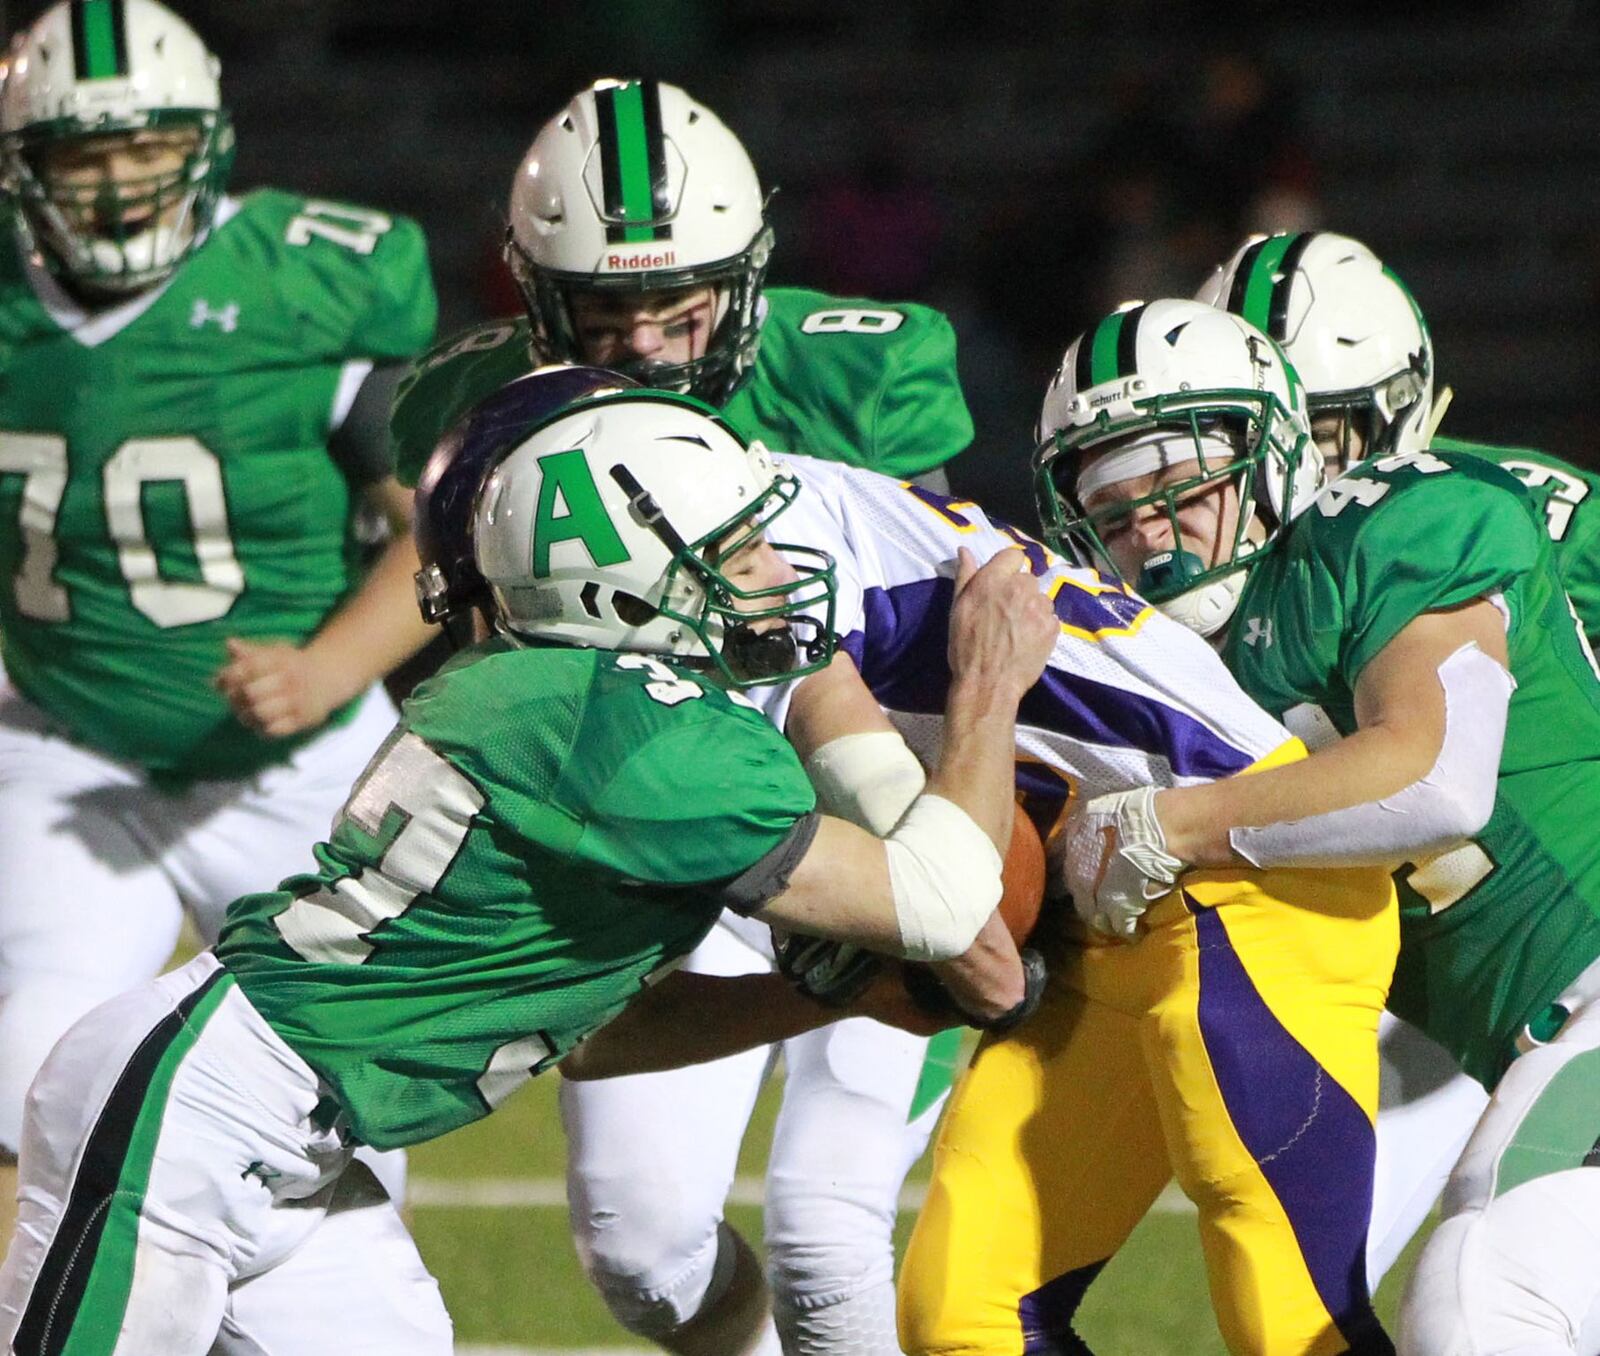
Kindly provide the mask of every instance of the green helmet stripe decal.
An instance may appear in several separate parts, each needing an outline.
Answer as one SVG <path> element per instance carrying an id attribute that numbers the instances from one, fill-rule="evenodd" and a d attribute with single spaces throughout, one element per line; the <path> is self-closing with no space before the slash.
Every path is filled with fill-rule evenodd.
<path id="1" fill-rule="evenodd" d="M 80 81 L 122 77 L 128 74 L 127 51 L 123 0 L 75 0 L 70 8 L 75 74 Z"/>
<path id="2" fill-rule="evenodd" d="M 1147 307 L 1146 302 L 1107 316 L 1093 330 L 1080 338 L 1075 363 L 1075 375 L 1077 387 L 1080 391 L 1136 372 L 1136 351 L 1139 323 Z"/>
<path id="3" fill-rule="evenodd" d="M 1314 238 L 1314 232 L 1303 232 L 1294 236 L 1281 261 L 1268 312 L 1268 324 L 1263 327 L 1268 335 L 1281 342 L 1287 338 L 1288 308 L 1301 258 Z"/>
<path id="4" fill-rule="evenodd" d="M 613 243 L 631 243 L 671 238 L 671 225 L 657 223 L 668 211 L 664 146 L 661 125 L 659 87 L 656 81 L 635 81 L 596 91 L 605 215 L 608 219 L 607 240 Z"/>
<path id="5" fill-rule="evenodd" d="M 1238 263 L 1234 269 L 1225 307 L 1231 313 L 1242 315 L 1246 291 L 1256 260 L 1270 237 L 1262 237 L 1246 248 L 1241 255 Z"/>
<path id="6" fill-rule="evenodd" d="M 1083 386 L 1094 386 L 1114 379 L 1118 374 L 1117 354 L 1119 338 L 1126 314 L 1118 311 L 1102 320 L 1093 333 L 1089 349 L 1088 379 Z"/>
<path id="7" fill-rule="evenodd" d="M 1132 376 L 1137 372 L 1137 344 L 1141 320 L 1148 307 L 1147 302 L 1123 314 L 1123 322 L 1118 337 L 1116 356 L 1117 369 L 1114 375 L 1119 377 Z"/>
<path id="8" fill-rule="evenodd" d="M 1075 341 L 1074 376 L 1074 390 L 1081 391 L 1092 385 L 1092 357 L 1094 337 L 1100 327 L 1098 324 L 1094 329 L 1084 333 Z"/>
<path id="9" fill-rule="evenodd" d="M 1262 242 L 1248 271 L 1239 304 L 1230 304 L 1229 308 L 1260 329 L 1270 334 L 1270 316 L 1275 276 L 1295 237 L 1287 235 L 1275 235 Z"/>

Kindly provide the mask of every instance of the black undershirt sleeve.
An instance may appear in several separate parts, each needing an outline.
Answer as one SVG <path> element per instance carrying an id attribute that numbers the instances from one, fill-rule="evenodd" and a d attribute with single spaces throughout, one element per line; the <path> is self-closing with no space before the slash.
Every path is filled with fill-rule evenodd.
<path id="1" fill-rule="evenodd" d="M 402 362 L 375 366 L 363 382 L 345 419 L 327 441 L 330 454 L 352 486 L 360 488 L 379 483 L 394 474 L 395 465 L 389 430 L 389 417 L 396 389 L 410 368 L 410 364 Z"/>
<path id="2" fill-rule="evenodd" d="M 781 841 L 742 873 L 723 885 L 718 893 L 724 906 L 744 916 L 751 915 L 788 888 L 793 871 L 809 850 L 819 829 L 821 816 L 813 810 L 797 819 Z"/>

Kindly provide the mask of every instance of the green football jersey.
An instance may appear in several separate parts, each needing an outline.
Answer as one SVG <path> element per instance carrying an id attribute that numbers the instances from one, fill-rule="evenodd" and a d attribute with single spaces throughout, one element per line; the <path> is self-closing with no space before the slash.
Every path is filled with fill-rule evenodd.
<path id="1" fill-rule="evenodd" d="M 351 530 L 353 489 L 326 449 L 337 401 L 351 397 L 359 363 L 405 361 L 432 338 L 437 308 L 420 229 L 403 218 L 265 189 L 245 197 L 141 313 L 110 335 L 97 331 L 98 316 L 70 331 L 36 295 L 18 249 L 0 248 L 0 622 L 5 668 L 18 688 L 79 742 L 173 778 L 243 774 L 286 755 L 300 740 L 264 739 L 238 723 L 213 685 L 229 637 L 302 642 L 355 586 L 359 562 Z"/>
<path id="2" fill-rule="evenodd" d="M 723 908 L 719 888 L 780 846 L 814 807 L 814 793 L 792 748 L 752 704 L 657 658 L 581 649 L 520 649 L 495 639 L 457 658 L 406 702 L 401 723 L 355 787 L 327 844 L 318 846 L 319 873 L 234 902 L 217 951 L 259 1012 L 329 1084 L 359 1139 L 382 1148 L 419 1142 L 476 1119 L 623 1007 L 653 975 L 698 944 Z"/>
<path id="3" fill-rule="evenodd" d="M 1472 1076 L 1492 1087 L 1512 1057 L 1521 1030 L 1600 952 L 1600 840 L 1591 830 L 1600 802 L 1600 684 L 1556 576 L 1539 509 L 1509 475 L 1475 457 L 1422 453 L 1365 461 L 1326 488 L 1249 577 L 1224 648 L 1224 659 L 1250 695 L 1314 746 L 1327 740 L 1327 721 L 1343 736 L 1354 732 L 1353 688 L 1365 665 L 1416 616 L 1499 592 L 1509 612 L 1508 648 L 1516 689 L 1511 699 L 1496 799 L 1490 821 L 1472 842 L 1395 873 L 1401 907 L 1402 951 L 1390 998 L 1391 1009 L 1441 1041 Z"/>
<path id="4" fill-rule="evenodd" d="M 956 372 L 954 332 L 944 315 L 925 306 L 839 299 L 818 292 L 774 287 L 763 291 L 766 310 L 756 362 L 745 382 L 721 411 L 738 433 L 780 452 L 797 452 L 908 479 L 939 466 L 966 448 L 974 432 Z M 468 408 L 532 368 L 531 329 L 526 317 L 485 323 L 443 342 L 421 361 L 399 391 L 391 425 L 400 479 L 414 485 L 439 438 Z"/>
<path id="5" fill-rule="evenodd" d="M 1492 445 L 1439 436 L 1433 440 L 1433 451 L 1474 455 L 1494 462 L 1521 479 L 1542 505 L 1558 573 L 1592 648 L 1600 643 L 1600 476 L 1535 449 Z"/>

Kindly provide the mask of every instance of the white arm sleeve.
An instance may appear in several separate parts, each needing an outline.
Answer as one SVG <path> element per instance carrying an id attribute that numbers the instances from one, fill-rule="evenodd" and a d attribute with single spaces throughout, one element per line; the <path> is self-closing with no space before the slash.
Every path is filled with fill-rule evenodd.
<path id="1" fill-rule="evenodd" d="M 890 834 L 922 791 L 926 782 L 925 770 L 899 734 L 890 730 L 841 736 L 820 746 L 805 760 L 805 769 L 817 793 L 818 808 L 827 814 L 855 823 L 882 838 Z"/>
<path id="2" fill-rule="evenodd" d="M 1303 819 L 1230 830 L 1229 843 L 1244 860 L 1259 868 L 1282 867 L 1338 868 L 1371 865 L 1390 866 L 1443 851 L 1481 829 L 1492 813 L 1511 694 L 1517 685 L 1506 669 L 1471 642 L 1452 653 L 1436 670 L 1444 691 L 1446 712 L 1444 737 L 1436 762 L 1423 778 L 1386 798 Z"/>
<path id="3" fill-rule="evenodd" d="M 1002 859 L 988 835 L 956 803 L 926 792 L 918 797 L 884 841 L 904 959 L 931 962 L 953 959 L 967 950 L 1000 901 Z"/>

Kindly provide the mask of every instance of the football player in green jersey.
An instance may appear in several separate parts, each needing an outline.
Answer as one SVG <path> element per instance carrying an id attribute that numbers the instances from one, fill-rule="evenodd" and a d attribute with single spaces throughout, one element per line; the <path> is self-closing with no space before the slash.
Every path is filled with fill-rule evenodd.
<path id="1" fill-rule="evenodd" d="M 1163 301 L 1112 314 L 1070 347 L 1044 405 L 1037 488 L 1050 535 L 1087 553 L 1211 633 L 1246 690 L 1315 749 L 1304 763 L 1248 779 L 1091 803 L 1070 832 L 1103 841 L 1102 880 L 1082 882 L 1080 905 L 1096 916 L 1136 927 L 1145 883 L 1199 865 L 1319 866 L 1394 862 L 1404 941 L 1389 1004 L 1446 1048 L 1493 1095 L 1445 1194 L 1445 1220 L 1428 1244 L 1402 1304 L 1402 1352 L 1595 1352 L 1600 1290 L 1588 1224 L 1600 1202 L 1600 1175 L 1584 1165 L 1600 1132 L 1592 1069 L 1600 1037 L 1600 849 L 1585 826 L 1600 793 L 1600 685 L 1555 571 L 1543 515 L 1515 479 L 1480 458 L 1415 449 L 1368 456 L 1289 516 L 1275 514 L 1287 466 L 1275 465 L 1256 367 L 1285 360 L 1272 341 L 1242 318 L 1193 302 Z"/>
<path id="2" fill-rule="evenodd" d="M 464 410 L 543 360 L 604 364 L 658 387 L 691 393 L 716 405 L 735 430 L 766 445 L 943 485 L 942 465 L 968 445 L 974 432 L 956 375 L 954 334 L 945 317 L 925 306 L 833 297 L 805 289 L 763 286 L 773 242 L 758 176 L 741 143 L 716 114 L 680 88 L 650 80 L 604 80 L 581 92 L 540 129 L 511 184 L 507 257 L 525 295 L 529 315 L 479 326 L 436 347 L 402 388 L 392 423 L 400 476 L 414 481 L 441 434 Z M 585 1268 L 624 1327 L 688 1356 L 777 1346 L 754 1254 L 723 1219 L 740 1140 L 771 1052 L 664 1076 L 563 1088 L 574 1227 Z M 902 1032 L 855 1022 L 786 1050 L 785 1127 L 768 1179 L 787 1188 L 770 1196 L 765 1217 L 778 1330 L 788 1351 L 833 1349 L 839 1332 L 853 1332 L 867 1356 L 892 1353 L 892 1213 L 882 1209 L 925 1144 L 941 1099 L 918 1095 L 927 1043 Z M 766 968 L 771 962 L 766 935 L 730 915 L 691 960 L 691 969 Z M 702 1125 L 699 1153 L 680 1166 L 681 1188 L 664 1201 L 642 1142 L 654 1124 Z M 836 1169 L 806 1161 L 806 1143 L 822 1146 L 802 1125 L 807 1105 L 859 1149 L 862 1182 L 840 1183 Z"/>
<path id="3" fill-rule="evenodd" d="M 158 971 L 171 952 L 184 906 L 212 938 L 232 897 L 299 868 L 394 715 L 375 680 L 426 637 L 409 599 L 415 558 L 406 532 L 363 579 L 351 522 L 363 494 L 403 526 L 410 498 L 390 473 L 384 420 L 400 367 L 430 340 L 437 312 L 420 231 L 404 218 L 270 190 L 226 196 L 234 137 L 219 95 L 217 63 L 192 29 L 154 0 L 61 0 L 18 38 L 0 100 L 0 158 L 7 188 L 0 286 L 0 800 L 0 1157 L 15 1155 L 25 1088 L 56 1036 L 97 1002 Z M 0 1216 L 10 1216 L 15 1164 L 0 1169 Z"/>
<path id="4" fill-rule="evenodd" d="M 768 922 L 978 974 L 994 1007 L 1010 1004 L 1024 984 L 1016 956 L 977 957 L 1000 897 L 1000 847 L 1010 839 L 1016 709 L 1060 634 L 1054 611 L 1018 554 L 1005 552 L 980 569 L 964 557 L 951 610 L 948 721 L 939 765 L 903 819 L 885 838 L 820 813 L 797 754 L 738 688 L 817 670 L 831 658 L 832 635 L 802 614 L 826 605 L 835 587 L 827 555 L 781 556 L 765 535 L 800 487 L 695 402 L 650 391 L 595 399 L 510 436 L 475 510 L 476 563 L 493 590 L 498 632 L 421 687 L 351 793 L 311 874 L 235 902 L 216 950 L 95 1010 L 56 1047 L 29 1096 L 23 1219 L 0 1277 L 0 1342 L 21 1356 L 71 1350 L 204 1356 L 222 1329 L 248 1338 L 253 1350 L 441 1356 L 451 1350 L 448 1318 L 390 1204 L 357 1195 L 345 1173 L 354 1140 L 386 1147 L 416 1143 L 478 1118 L 655 984 L 707 984 L 707 977 L 666 975 L 729 907 Z M 721 981 L 812 1023 L 835 1019 L 773 975 Z M 311 1266 L 327 1262 L 344 1285 L 302 1285 Z M 786 642 L 790 666 L 774 665 L 762 635 Z"/>
<path id="5" fill-rule="evenodd" d="M 1333 475 L 1365 456 L 1424 449 L 1477 455 L 1504 467 L 1526 484 L 1542 502 L 1558 571 L 1592 647 L 1600 636 L 1600 476 L 1536 449 L 1486 444 L 1437 434 L 1452 394 L 1447 386 L 1436 394 L 1436 356 L 1425 317 L 1409 288 L 1360 241 L 1328 231 L 1250 237 L 1202 286 L 1198 298 L 1242 315 L 1278 340 L 1304 380 L 1317 434 Z"/>
<path id="6" fill-rule="evenodd" d="M 908 478 L 931 474 L 970 444 L 974 432 L 955 370 L 955 336 L 945 316 L 923 305 L 840 298 L 805 289 L 762 286 L 774 242 L 755 170 L 740 142 L 715 114 L 678 87 L 653 81 L 607 81 L 583 91 L 541 129 L 512 181 L 507 257 L 527 300 L 528 316 L 486 323 L 440 343 L 402 387 L 392 426 L 400 477 L 412 484 L 441 434 L 468 407 L 545 359 L 603 365 L 661 388 L 684 390 L 716 405 L 738 431 L 777 450 L 801 452 Z"/>
<path id="7" fill-rule="evenodd" d="M 1305 383 L 1314 431 L 1333 475 L 1365 457 L 1426 450 L 1472 454 L 1494 462 L 1521 479 L 1542 503 L 1558 575 L 1591 648 L 1600 635 L 1600 514 L 1593 510 L 1600 477 L 1534 449 L 1494 446 L 1438 436 L 1435 431 L 1450 401 L 1449 387 L 1436 394 L 1436 352 L 1422 311 L 1406 284 L 1362 242 L 1330 231 L 1251 236 L 1209 278 L 1196 297 L 1241 315 L 1279 342 Z M 1429 1211 L 1485 1104 L 1485 1093 L 1430 1041 L 1391 1015 L 1385 1023 L 1383 1123 L 1368 1263 L 1374 1286 Z"/>

